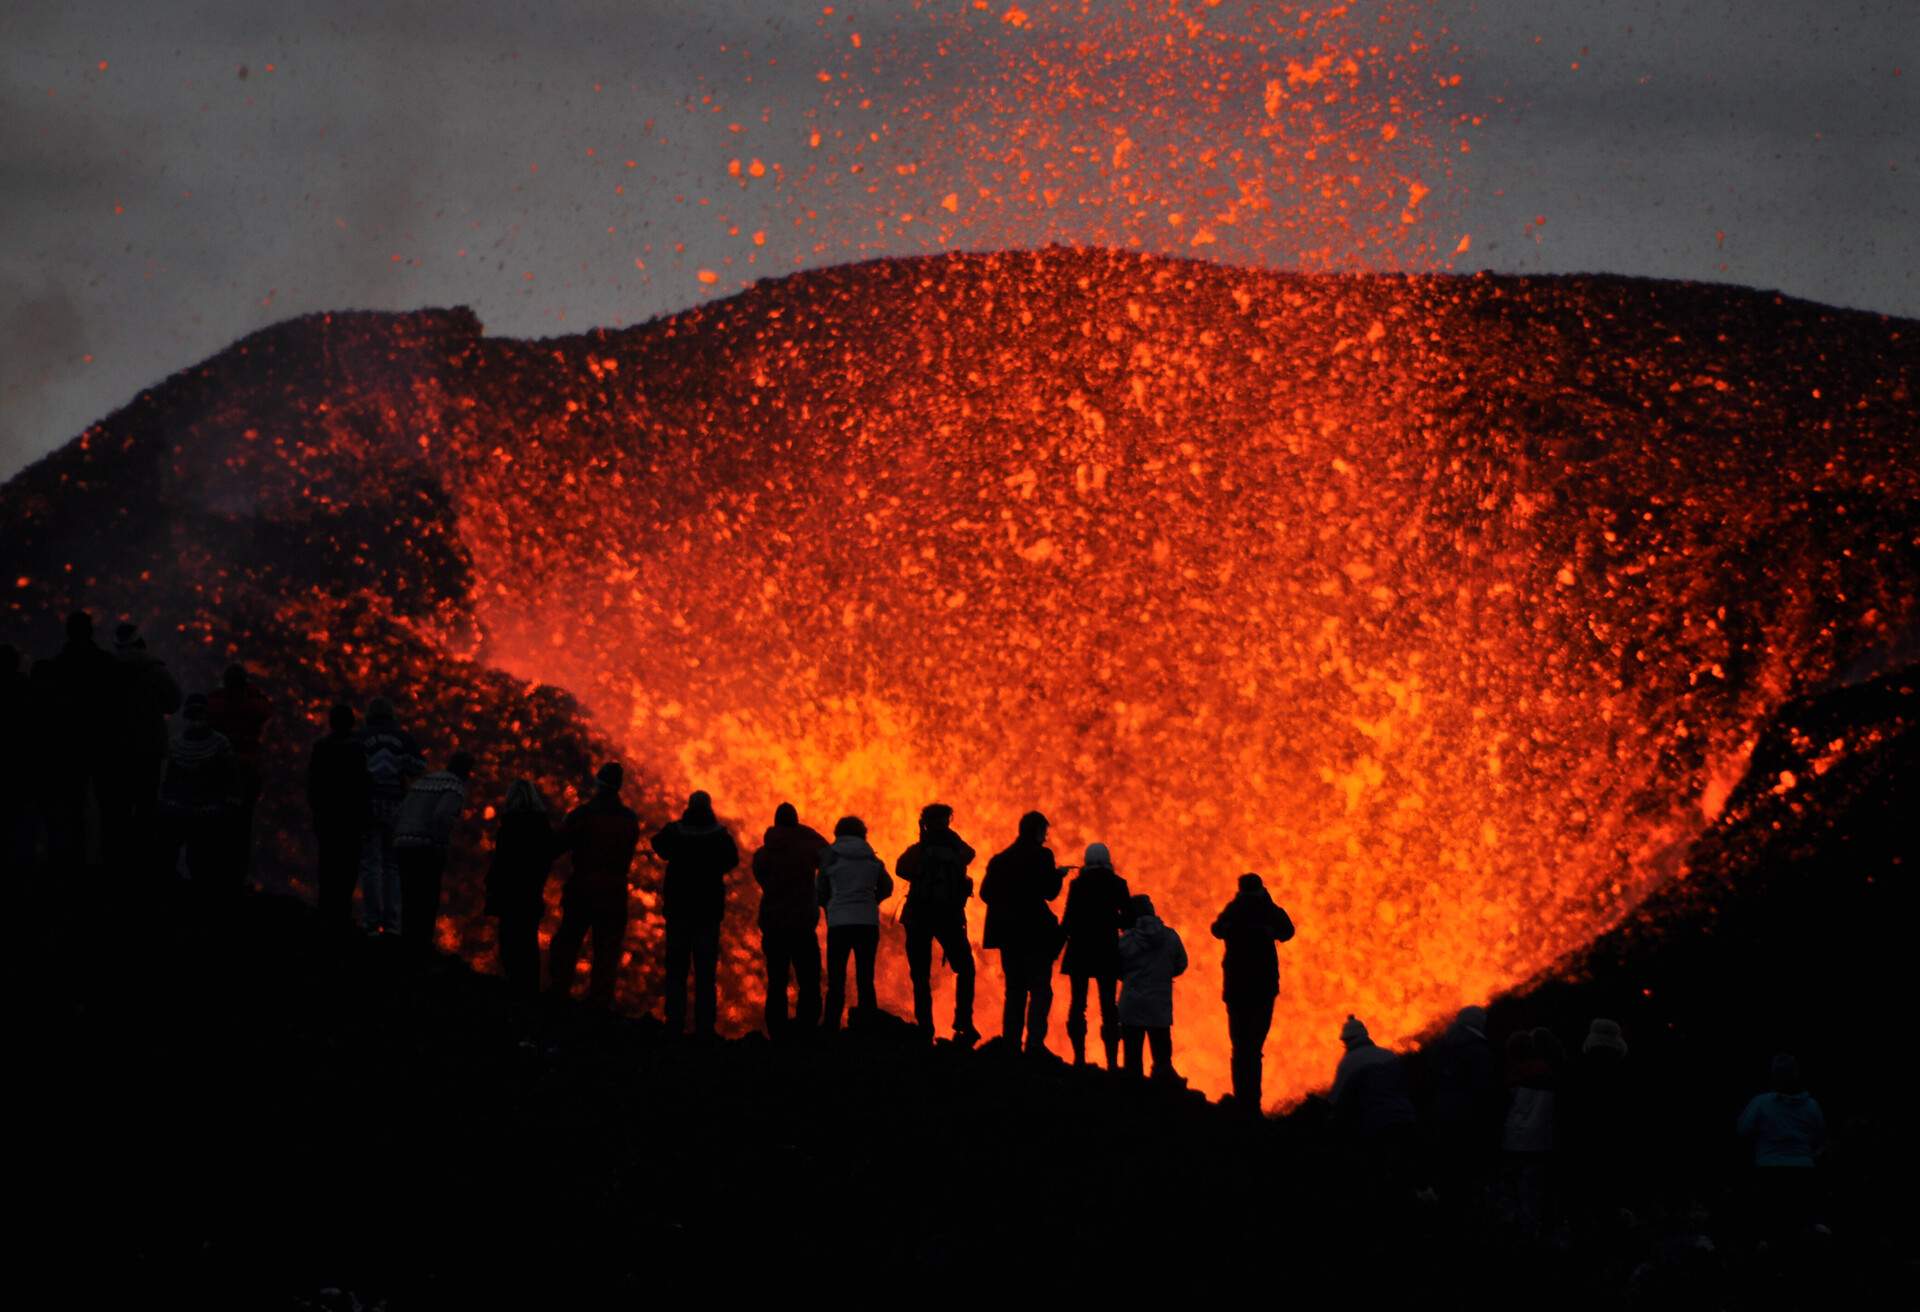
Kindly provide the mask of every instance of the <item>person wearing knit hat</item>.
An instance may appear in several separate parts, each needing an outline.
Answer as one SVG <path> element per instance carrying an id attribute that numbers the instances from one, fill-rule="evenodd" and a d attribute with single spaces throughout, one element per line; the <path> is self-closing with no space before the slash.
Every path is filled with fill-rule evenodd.
<path id="1" fill-rule="evenodd" d="M 1330 1094 L 1336 1130 L 1351 1144 L 1363 1150 L 1384 1183 L 1396 1177 L 1409 1147 L 1416 1119 L 1404 1065 L 1396 1054 L 1373 1043 L 1365 1023 L 1349 1014 L 1339 1033 L 1346 1051 L 1339 1062 Z"/>
<path id="2" fill-rule="evenodd" d="M 1118 1070 L 1121 1033 L 1117 1004 L 1121 968 L 1117 937 L 1131 922 L 1131 894 L 1126 881 L 1115 872 L 1107 844 L 1095 841 L 1086 847 L 1082 866 L 1069 888 L 1061 929 L 1067 943 L 1059 970 L 1069 978 L 1070 996 L 1066 1026 L 1076 1067 L 1086 1066 L 1087 1006 L 1090 983 L 1096 985 L 1107 1070 Z"/>
<path id="3" fill-rule="evenodd" d="M 1616 1021 L 1597 1017 L 1591 1021 L 1589 1031 L 1582 1045 L 1583 1054 L 1592 1052 L 1598 1049 L 1609 1049 L 1624 1058 L 1628 1055 L 1628 1048 L 1620 1026 Z"/>
<path id="4" fill-rule="evenodd" d="M 1274 902 L 1260 875 L 1250 872 L 1239 876 L 1237 892 L 1212 923 L 1211 934 L 1223 943 L 1223 998 L 1228 1014 L 1232 1059 L 1233 1097 L 1237 1110 L 1257 1116 L 1263 1109 L 1263 1049 L 1270 1031 L 1280 983 L 1277 944 L 1291 941 L 1296 929 L 1286 911 Z"/>

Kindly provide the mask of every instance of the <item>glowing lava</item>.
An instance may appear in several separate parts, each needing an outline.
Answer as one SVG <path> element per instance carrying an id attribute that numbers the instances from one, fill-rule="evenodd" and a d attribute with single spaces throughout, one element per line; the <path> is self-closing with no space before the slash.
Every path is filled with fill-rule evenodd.
<path id="1" fill-rule="evenodd" d="M 1226 1087 L 1226 1036 L 1210 922 L 1242 870 L 1262 870 L 1297 920 L 1269 1062 L 1274 1097 L 1295 1098 L 1329 1075 L 1340 1017 L 1357 1011 L 1389 1042 L 1550 967 L 1678 870 L 1772 708 L 1874 653 L 1915 622 L 1915 325 L 1719 289 L 1625 281 L 1288 276 L 1092 250 L 886 262 L 805 275 L 639 329 L 537 343 L 484 340 L 458 317 L 315 319 L 256 343 L 251 372 L 138 441 L 131 412 L 91 432 L 62 472 L 164 444 L 161 502 L 280 524 L 315 557 L 313 590 L 272 601 L 288 632 L 328 634 L 330 680 L 426 684 L 477 666 L 570 690 L 663 799 L 704 785 L 751 844 L 783 798 L 819 825 L 855 811 L 890 861 L 909 839 L 918 806 L 942 798 L 983 852 L 1005 843 L 1023 809 L 1045 809 L 1063 861 L 1097 838 L 1186 938 L 1196 964 L 1177 993 L 1176 1061 L 1203 1089 Z M 462 722 L 498 793 L 532 749 L 512 703 Z M 335 511 L 363 501 L 414 516 L 383 546 L 341 530 Z M 236 561 L 199 622 L 219 645 L 249 567 Z M 737 893 L 731 959 L 751 963 L 750 893 Z M 898 944 L 889 946 L 885 1002 L 907 1003 Z M 997 1011 L 997 967 L 985 963 L 981 1019 Z M 758 999 L 736 987 L 729 1011 L 749 1024 Z M 210 565 L 177 567 L 204 589 Z"/>

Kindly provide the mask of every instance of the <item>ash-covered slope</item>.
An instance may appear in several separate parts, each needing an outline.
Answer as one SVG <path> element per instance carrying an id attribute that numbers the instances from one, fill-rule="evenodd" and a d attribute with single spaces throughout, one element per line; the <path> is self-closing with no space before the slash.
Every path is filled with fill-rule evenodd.
<path id="1" fill-rule="evenodd" d="M 1206 1088 L 1224 1086 L 1225 1040 L 1205 926 L 1241 869 L 1265 870 L 1300 923 L 1275 1043 L 1276 1093 L 1299 1094 L 1331 1069 L 1338 1018 L 1357 1009 L 1389 1040 L 1547 969 L 1671 879 L 1743 774 L 1754 739 L 1783 702 L 1885 660 L 1915 620 L 1916 325 L 1726 289 L 1612 279 L 1306 278 L 1091 251 L 889 261 L 798 276 L 644 327 L 537 343 L 487 340 L 466 313 L 308 318 L 258 335 L 146 395 L 0 490 L 13 624 L 79 604 L 184 626 L 170 656 L 204 676 L 234 652 L 274 671 L 287 700 L 312 720 L 331 697 L 402 689 L 432 739 L 480 748 L 488 786 L 527 771 L 564 788 L 596 750 L 619 750 L 646 778 L 653 813 L 690 785 L 709 785 L 750 838 L 783 796 L 820 821 L 855 810 L 893 856 L 924 800 L 952 801 L 977 846 L 995 847 L 1028 805 L 1048 810 L 1063 859 L 1101 838 L 1197 949 L 1182 1008 L 1180 1062 Z M 650 982 L 652 918 L 636 928 L 635 1001 Z M 285 869 L 303 870 L 296 816 L 282 815 Z M 472 897 L 454 898 L 456 937 L 476 950 Z M 744 907 L 730 940 L 733 969 L 752 964 Z M 743 1023 L 757 1003 L 745 982 L 731 993 Z"/>

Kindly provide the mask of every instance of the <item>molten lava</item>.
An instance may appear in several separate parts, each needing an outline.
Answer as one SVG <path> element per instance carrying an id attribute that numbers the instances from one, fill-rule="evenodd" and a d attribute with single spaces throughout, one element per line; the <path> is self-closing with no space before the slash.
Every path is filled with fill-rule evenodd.
<path id="1" fill-rule="evenodd" d="M 276 642 L 305 667 L 315 717 L 336 689 L 398 683 L 431 704 L 447 681 L 487 679 L 449 728 L 420 713 L 420 731 L 482 748 L 485 794 L 543 768 L 529 684 L 565 689 L 643 778 L 655 817 L 692 786 L 709 788 L 750 849 L 783 798 L 818 827 L 857 812 L 890 862 L 911 839 L 919 806 L 940 799 L 983 853 L 1008 842 L 1020 811 L 1045 809 L 1063 862 L 1097 839 L 1185 938 L 1195 965 L 1177 988 L 1176 1065 L 1209 1092 L 1227 1087 L 1227 1041 L 1211 922 L 1243 870 L 1261 871 L 1301 928 L 1284 961 L 1268 1088 L 1289 1101 L 1328 1078 L 1349 1010 L 1389 1043 L 1550 968 L 1671 878 L 1739 775 L 1757 728 L 1786 696 L 1835 679 L 1909 631 L 1916 618 L 1915 325 L 1747 293 L 1638 281 L 1284 276 L 1098 250 L 881 262 L 800 276 L 641 328 L 538 343 L 485 340 L 460 316 L 343 316 L 277 328 L 102 425 L 8 490 L 8 521 L 33 528 L 2 563 L 38 605 L 84 596 L 82 527 L 61 501 L 164 507 L 140 545 L 159 564 L 128 609 L 182 603 L 215 653 Z M 752 1024 L 751 882 L 738 878 L 729 933 L 730 1017 Z M 883 1003 L 907 1005 L 896 939 L 884 946 Z M 101 490 L 118 464 L 150 460 L 151 488 Z M 636 930 L 635 977 L 652 978 L 657 920 Z M 980 1019 L 994 1029 L 998 968 L 983 960 Z M 209 524 L 252 549 L 221 560 Z M 452 922 L 469 951 L 484 941 L 473 917 Z"/>

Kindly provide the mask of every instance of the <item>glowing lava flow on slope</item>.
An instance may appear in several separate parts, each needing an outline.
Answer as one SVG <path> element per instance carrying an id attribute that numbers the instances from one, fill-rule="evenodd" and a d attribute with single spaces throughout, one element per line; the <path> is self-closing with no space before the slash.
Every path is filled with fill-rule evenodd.
<path id="1" fill-rule="evenodd" d="M 942 798 L 983 853 L 1003 844 L 1028 806 L 1047 811 L 1063 861 L 1097 838 L 1186 938 L 1196 965 L 1179 990 L 1178 1060 L 1202 1088 L 1224 1088 L 1226 1041 L 1209 923 L 1243 869 L 1263 871 L 1302 929 L 1287 953 L 1272 1088 L 1294 1097 L 1328 1074 L 1338 1022 L 1351 1009 L 1390 1042 L 1548 967 L 1668 878 L 1740 768 L 1753 727 L 1784 696 L 1912 619 L 1912 349 L 1900 325 L 1883 325 L 1873 389 L 1820 390 L 1829 361 L 1764 340 L 1774 298 L 1650 284 L 1295 278 L 1100 252 L 872 264 L 809 276 L 638 332 L 482 351 L 488 379 L 506 372 L 513 412 L 441 406 L 433 438 L 455 444 L 457 512 L 490 661 L 578 693 L 597 722 L 671 789 L 705 785 L 750 836 L 789 797 L 817 824 L 859 812 L 889 860 L 911 839 L 918 806 Z M 887 1000 L 906 995 L 896 959 Z"/>
<path id="2" fill-rule="evenodd" d="M 983 853 L 1004 844 L 1025 808 L 1046 810 L 1062 860 L 1098 839 L 1187 939 L 1195 965 L 1177 992 L 1176 1060 L 1202 1089 L 1227 1086 L 1227 1044 L 1210 923 L 1242 870 L 1261 870 L 1297 919 L 1269 1061 L 1275 1099 L 1295 1098 L 1328 1077 L 1348 1010 L 1389 1043 L 1551 967 L 1671 877 L 1738 777 L 1755 730 L 1785 697 L 1855 673 L 1914 630 L 1919 569 L 1914 325 L 1726 289 L 1620 280 L 1286 276 L 1096 250 L 898 260 L 802 275 L 644 327 L 540 343 L 485 339 L 470 315 L 334 316 L 272 328 L 144 396 L 0 491 L 15 628 L 74 603 L 182 627 L 163 651 L 254 660 L 317 726 L 328 700 L 396 691 L 428 742 L 478 750 L 484 799 L 522 772 L 571 785 L 594 749 L 560 687 L 632 764 L 651 821 L 691 786 L 710 788 L 750 849 L 782 798 L 819 825 L 859 812 L 890 862 L 911 838 L 917 808 L 938 797 Z M 753 892 L 737 877 L 727 948 L 730 1022 L 755 1023 Z M 486 952 L 469 866 L 450 880 L 447 945 Z M 629 998 L 650 1003 L 660 922 L 647 914 L 634 926 Z M 884 1003 L 908 1002 L 896 938 L 885 949 Z M 984 961 L 980 1017 L 993 1030 L 998 970 Z M 297 798 L 292 732 L 276 790 Z M 309 869 L 310 856 L 282 839 L 285 867 Z"/>

